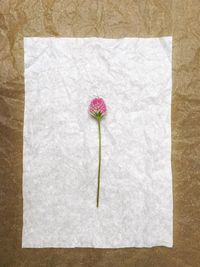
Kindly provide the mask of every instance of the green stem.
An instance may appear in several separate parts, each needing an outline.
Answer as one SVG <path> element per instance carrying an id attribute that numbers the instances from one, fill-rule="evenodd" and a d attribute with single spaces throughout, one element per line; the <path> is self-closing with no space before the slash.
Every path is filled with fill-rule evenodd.
<path id="1" fill-rule="evenodd" d="M 97 201 L 96 205 L 98 209 L 99 206 L 99 202 L 100 186 L 100 180 L 101 164 L 101 126 L 100 121 L 101 123 L 101 117 L 99 117 L 97 118 L 98 124 L 98 129 L 99 145 L 99 155 L 98 170 L 98 179 L 97 194 Z"/>

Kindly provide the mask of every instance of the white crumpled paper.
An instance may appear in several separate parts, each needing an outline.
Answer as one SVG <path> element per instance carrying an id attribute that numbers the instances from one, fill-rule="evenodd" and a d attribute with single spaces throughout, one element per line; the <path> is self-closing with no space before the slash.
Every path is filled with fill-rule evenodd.
<path id="1" fill-rule="evenodd" d="M 171 247 L 173 243 L 172 226 L 172 185 L 171 162 L 171 113 L 172 67 L 171 62 L 172 40 L 171 36 L 161 38 L 134 38 L 114 39 L 92 38 L 24 38 L 25 60 L 25 108 L 23 170 L 23 247 L 88 247 L 107 248 L 164 246 Z M 100 205 L 97 210 L 96 206 L 97 175 L 98 163 L 98 129 L 96 121 L 88 115 L 88 106 L 91 99 L 96 96 L 104 97 L 108 110 L 107 116 L 102 122 L 102 163 Z"/>

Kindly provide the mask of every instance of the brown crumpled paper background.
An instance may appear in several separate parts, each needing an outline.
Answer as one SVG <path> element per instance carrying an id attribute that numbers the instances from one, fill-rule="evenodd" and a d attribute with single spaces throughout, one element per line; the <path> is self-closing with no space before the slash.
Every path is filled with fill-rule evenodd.
<path id="1" fill-rule="evenodd" d="M 200 64 L 200 0 L 101 0 L 4 0 L 0 0 L 0 56 L 1 60 L 0 77 L 0 159 L 1 189 L 0 200 L 1 218 L 0 235 L 1 243 L 0 266 L 10 267 L 33 266 L 63 266 L 76 267 L 80 266 L 93 267 L 107 266 L 122 267 L 134 266 L 141 267 L 196 267 L 200 266 L 200 196 L 199 192 L 200 162 Z M 23 129 L 24 93 L 23 58 L 23 36 L 69 36 L 78 37 L 85 36 L 110 37 L 145 36 L 166 36 L 173 35 L 173 88 L 172 111 L 172 155 L 174 202 L 174 247 L 170 249 L 161 247 L 146 249 L 27 249 L 21 249 L 22 219 L 22 151 Z"/>

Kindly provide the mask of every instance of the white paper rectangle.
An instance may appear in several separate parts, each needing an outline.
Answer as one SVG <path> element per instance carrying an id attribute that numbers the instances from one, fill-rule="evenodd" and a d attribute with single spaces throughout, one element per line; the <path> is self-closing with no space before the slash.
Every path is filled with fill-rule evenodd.
<path id="1" fill-rule="evenodd" d="M 107 248 L 164 246 L 171 247 L 173 243 L 172 228 L 172 185 L 171 162 L 171 111 L 172 69 L 171 62 L 172 40 L 171 36 L 161 38 L 134 38 L 114 39 L 92 38 L 24 38 L 25 62 L 25 108 L 23 170 L 23 247 L 90 247 Z M 101 96 L 105 100 L 108 110 L 106 118 L 102 122 L 102 164 L 100 198 L 100 207 L 96 208 L 97 173 L 98 165 L 98 129 L 96 121 L 88 115 L 88 106 L 91 99 L 96 96 Z"/>

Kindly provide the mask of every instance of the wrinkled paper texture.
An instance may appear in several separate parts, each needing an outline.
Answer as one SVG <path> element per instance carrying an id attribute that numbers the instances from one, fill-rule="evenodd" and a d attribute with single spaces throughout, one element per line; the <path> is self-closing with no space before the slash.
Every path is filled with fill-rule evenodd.
<path id="1" fill-rule="evenodd" d="M 172 70 L 171 61 L 172 40 L 170 36 L 160 38 L 132 38 L 114 39 L 92 38 L 24 38 L 25 60 L 25 103 L 23 169 L 23 247 L 88 247 L 107 248 L 164 246 L 171 247 L 173 243 L 172 226 L 172 185 L 171 162 L 171 93 L 172 87 L 171 74 Z M 96 121 L 88 115 L 88 106 L 91 99 L 96 96 L 104 97 L 108 110 L 107 116 L 102 122 L 102 163 L 100 201 L 100 207 L 96 208 L 97 173 L 98 163 L 98 134 Z"/>

